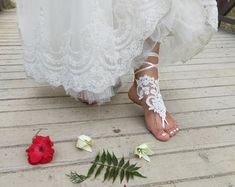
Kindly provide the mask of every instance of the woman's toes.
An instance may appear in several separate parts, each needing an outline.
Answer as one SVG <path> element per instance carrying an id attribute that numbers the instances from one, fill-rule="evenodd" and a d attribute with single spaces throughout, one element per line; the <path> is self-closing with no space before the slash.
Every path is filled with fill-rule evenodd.
<path id="1" fill-rule="evenodd" d="M 155 133 L 153 133 L 156 138 L 157 139 L 161 141 L 168 141 L 170 139 L 170 135 L 163 130 L 162 130 L 160 131 L 159 131 Z"/>
<path id="2" fill-rule="evenodd" d="M 176 128 L 172 128 L 168 130 L 167 131 L 171 137 L 176 135 L 178 131 L 177 130 Z"/>
<path id="3" fill-rule="evenodd" d="M 172 131 L 169 132 L 171 133 L 169 133 L 171 137 L 176 135 L 176 133 L 173 129 Z"/>
<path id="4" fill-rule="evenodd" d="M 159 135 L 166 137 L 165 136 L 169 135 L 164 131 L 161 131 L 163 132 Z"/>
<path id="5" fill-rule="evenodd" d="M 170 133 L 170 136 L 172 136 L 176 133 L 173 131 L 174 130 L 170 131 L 169 135 Z"/>
<path id="6" fill-rule="evenodd" d="M 81 102 L 88 105 L 94 105 L 98 103 L 95 101 L 91 102 L 87 100 L 85 100 L 81 98 L 79 98 L 80 102 Z"/>

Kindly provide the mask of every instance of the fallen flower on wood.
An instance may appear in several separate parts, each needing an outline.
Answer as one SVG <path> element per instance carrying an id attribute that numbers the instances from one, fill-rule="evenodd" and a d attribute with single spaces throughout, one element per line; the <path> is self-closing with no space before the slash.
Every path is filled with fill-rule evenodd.
<path id="1" fill-rule="evenodd" d="M 92 138 L 86 135 L 80 135 L 78 138 L 76 146 L 77 148 L 82 149 L 89 152 L 93 152 L 92 151 L 93 140 L 91 139 Z"/>
<path id="2" fill-rule="evenodd" d="M 136 152 L 134 153 L 140 157 L 138 158 L 142 158 L 149 162 L 150 162 L 149 154 L 150 155 L 152 155 L 154 152 L 151 150 L 153 146 L 153 143 L 144 143 L 136 147 L 134 152 Z"/>
<path id="3" fill-rule="evenodd" d="M 51 140 L 49 136 L 41 136 L 37 134 L 43 129 L 40 129 L 33 138 L 32 141 L 32 143 L 26 150 L 28 157 L 28 161 L 31 165 L 44 164 L 51 162 L 53 158 L 54 154 L 53 142 Z"/>

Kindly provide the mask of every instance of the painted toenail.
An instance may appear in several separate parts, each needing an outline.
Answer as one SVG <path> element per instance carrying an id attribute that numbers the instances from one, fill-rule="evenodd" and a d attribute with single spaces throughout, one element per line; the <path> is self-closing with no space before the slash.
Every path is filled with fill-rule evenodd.
<path id="1" fill-rule="evenodd" d="M 170 134 L 173 134 L 175 132 L 171 131 Z"/>
<path id="2" fill-rule="evenodd" d="M 176 131 L 179 131 L 179 128 L 176 128 Z"/>
<path id="3" fill-rule="evenodd" d="M 165 136 L 168 134 L 164 132 L 163 131 L 162 135 Z"/>

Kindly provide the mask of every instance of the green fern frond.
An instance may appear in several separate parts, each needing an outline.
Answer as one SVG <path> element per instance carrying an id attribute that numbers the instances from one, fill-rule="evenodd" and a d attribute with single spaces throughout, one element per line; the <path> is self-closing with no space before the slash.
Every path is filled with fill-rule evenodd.
<path id="1" fill-rule="evenodd" d="M 83 175 L 79 175 L 79 174 L 75 172 L 70 172 L 72 173 L 68 174 L 65 175 L 69 177 L 71 182 L 75 184 L 80 183 L 86 180 L 88 177 Z"/>
<path id="2" fill-rule="evenodd" d="M 130 160 L 126 161 L 125 160 L 123 156 L 119 161 L 113 152 L 112 155 L 110 152 L 103 150 L 102 154 L 98 153 L 98 154 L 95 159 L 92 163 L 92 165 L 88 171 L 88 172 L 86 176 L 77 174 L 76 172 L 71 172 L 70 175 L 66 175 L 70 177 L 71 182 L 76 183 L 80 183 L 90 177 L 94 174 L 94 178 L 98 177 L 104 169 L 105 171 L 104 177 L 103 181 L 112 180 L 113 183 L 117 178 L 119 175 L 120 183 L 125 179 L 126 179 L 127 183 L 130 179 L 134 179 L 134 177 L 136 177 L 147 178 L 137 171 L 141 168 L 136 166 L 138 164 L 130 164 Z"/>

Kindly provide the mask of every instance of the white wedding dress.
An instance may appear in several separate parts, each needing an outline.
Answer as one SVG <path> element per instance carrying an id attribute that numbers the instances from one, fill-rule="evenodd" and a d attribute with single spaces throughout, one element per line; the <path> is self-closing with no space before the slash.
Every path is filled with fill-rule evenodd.
<path id="1" fill-rule="evenodd" d="M 155 46 L 156 42 L 161 42 L 161 48 L 160 55 L 161 59 L 160 64 L 164 65 L 178 61 L 186 61 L 199 52 L 208 42 L 213 34 L 217 29 L 217 5 L 216 0 L 17 0 L 19 28 L 23 43 L 25 68 L 28 75 L 32 77 L 39 82 L 47 82 L 54 86 L 63 86 L 67 93 L 76 98 L 83 98 L 91 102 L 96 101 L 102 103 L 109 100 L 115 93 L 116 86 L 121 76 L 140 66 L 146 57 L 146 54 Z"/>

